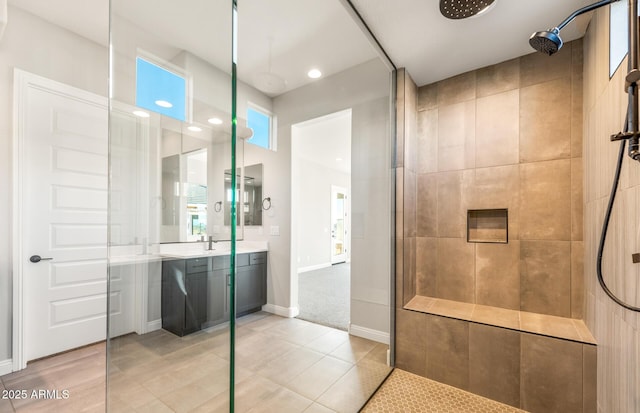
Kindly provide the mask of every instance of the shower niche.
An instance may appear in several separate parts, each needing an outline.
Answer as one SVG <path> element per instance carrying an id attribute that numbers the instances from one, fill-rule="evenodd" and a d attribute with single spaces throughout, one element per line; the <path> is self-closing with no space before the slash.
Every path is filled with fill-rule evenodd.
<path id="1" fill-rule="evenodd" d="M 467 210 L 467 242 L 474 243 L 508 243 L 508 209 L 484 209 L 480 210 Z"/>

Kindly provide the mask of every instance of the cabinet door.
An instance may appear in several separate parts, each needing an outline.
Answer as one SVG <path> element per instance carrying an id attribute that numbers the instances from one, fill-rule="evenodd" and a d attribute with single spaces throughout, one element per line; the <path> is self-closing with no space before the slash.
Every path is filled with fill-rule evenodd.
<path id="1" fill-rule="evenodd" d="M 185 305 L 185 301 L 183 289 L 179 286 L 184 285 L 185 269 L 185 260 L 163 261 L 162 266 L 161 297 L 161 306 L 162 328 L 180 336 L 184 335 Z"/>
<path id="2" fill-rule="evenodd" d="M 200 272 L 202 273 L 188 274 L 186 277 L 185 288 L 186 292 L 185 303 L 185 332 L 191 332 L 196 331 L 201 329 L 201 325 L 206 321 L 207 315 L 207 272 Z"/>
<path id="3" fill-rule="evenodd" d="M 253 265 L 237 268 L 237 312 L 239 316 L 251 310 L 258 309 L 266 302 L 265 282 L 266 280 L 263 274 L 266 269 L 265 264 Z"/>
<path id="4" fill-rule="evenodd" d="M 215 325 L 229 320 L 229 287 L 228 285 L 230 270 L 226 269 L 216 270 L 208 272 L 207 286 L 205 290 L 207 294 L 208 302 L 208 309 L 207 320 L 209 325 Z"/>

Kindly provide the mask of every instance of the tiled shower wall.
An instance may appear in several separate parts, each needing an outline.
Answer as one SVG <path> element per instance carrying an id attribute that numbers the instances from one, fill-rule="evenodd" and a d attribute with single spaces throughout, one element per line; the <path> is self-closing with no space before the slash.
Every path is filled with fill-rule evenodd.
<path id="1" fill-rule="evenodd" d="M 566 45 L 558 62 L 552 62 L 545 56 L 532 55 L 480 70 L 431 86 L 417 88 L 406 71 L 398 70 L 397 100 L 396 293 L 395 362 L 397 367 L 532 412 L 595 412 L 595 378 L 596 348 L 592 345 L 472 322 L 403 308 L 417 293 L 437 295 L 438 267 L 451 266 L 450 275 L 462 270 L 476 301 L 478 277 L 491 276 L 490 269 L 504 275 L 503 267 L 508 267 L 511 280 L 518 288 L 504 290 L 521 300 L 521 277 L 555 289 L 554 274 L 562 278 L 564 316 L 580 318 L 582 307 L 581 233 L 582 181 L 581 171 L 582 95 L 581 42 Z M 455 247 L 466 243 L 460 224 L 468 204 L 501 209 L 504 200 L 510 201 L 510 243 L 498 245 L 475 244 L 469 256 L 461 257 Z M 441 126 L 440 108 L 459 114 L 450 124 Z M 518 95 L 508 104 L 498 105 L 509 93 Z M 437 274 L 428 283 L 425 268 L 430 268 Z M 440 225 L 439 215 L 447 215 L 455 218 Z M 535 148 L 546 144 L 556 149 L 549 151 Z M 455 160 L 445 159 L 442 167 L 439 162 L 444 153 Z M 423 199 L 435 191 L 435 201 Z M 482 108 L 483 103 L 492 101 L 497 105 Z M 437 181 L 435 186 L 424 185 L 429 179 Z M 499 296 L 489 305 L 500 306 Z M 453 213 L 451 205 L 459 206 L 461 211 Z M 562 270 L 551 262 L 563 262 Z M 503 286 L 497 285 L 494 292 L 501 293 Z M 513 163 L 491 164 L 506 159 Z M 499 139 L 512 139 L 509 146 Z M 567 92 L 561 97 L 554 88 Z M 478 131 L 480 124 L 490 132 Z M 523 223 L 523 215 L 532 221 Z M 456 190 L 448 191 L 450 182 Z M 490 118 L 481 123 L 482 116 Z"/>
<path id="2" fill-rule="evenodd" d="M 418 88 L 415 97 L 417 116 L 414 125 L 407 108 L 404 127 L 404 222 L 405 274 L 404 303 L 414 294 L 564 317 L 583 318 L 582 112 L 582 44 L 580 40 L 566 44 L 553 58 L 535 53 Z M 470 243 L 466 241 L 467 209 L 494 209 L 508 208 L 508 244 Z"/>
<path id="3" fill-rule="evenodd" d="M 610 81 L 608 73 L 609 51 L 609 7 L 604 7 L 594 14 L 584 39 L 584 107 L 585 209 L 585 266 L 586 308 L 585 321 L 598 342 L 598 412 L 640 412 L 640 318 L 638 314 L 621 308 L 608 298 L 598 284 L 596 277 L 596 256 L 602 224 L 614 173 L 619 144 L 610 142 L 609 136 L 621 130 L 625 115 L 627 96 L 624 92 L 624 80 L 627 70 L 626 59 Z M 631 253 L 640 252 L 639 228 L 640 224 L 640 163 L 631 160 L 625 155 L 619 188 L 608 233 L 603 263 L 604 277 L 610 288 L 622 299 L 634 306 L 640 306 L 639 264 L 632 264 Z"/>

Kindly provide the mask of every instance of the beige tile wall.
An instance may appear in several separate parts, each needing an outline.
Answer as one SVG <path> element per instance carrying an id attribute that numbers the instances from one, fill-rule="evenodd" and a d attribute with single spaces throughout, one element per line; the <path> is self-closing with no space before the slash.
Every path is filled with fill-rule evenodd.
<path id="1" fill-rule="evenodd" d="M 567 43 L 553 58 L 538 54 L 532 54 L 450 78 L 437 83 L 416 88 L 407 73 L 402 71 L 402 91 L 398 95 L 403 110 L 402 143 L 398 148 L 404 158 L 404 258 L 417 260 L 404 263 L 405 278 L 404 303 L 414 294 L 566 317 L 583 318 L 582 250 L 583 246 L 582 159 L 582 40 Z M 466 242 L 467 209 L 509 208 L 509 244 L 478 244 Z M 410 110 L 418 110 L 415 119 Z"/>
<path id="2" fill-rule="evenodd" d="M 469 321 L 440 316 L 403 309 L 416 294 L 506 308 L 580 318 L 583 312 L 582 147 L 581 108 L 582 57 L 581 42 L 567 44 L 559 56 L 559 73 L 538 56 L 526 56 L 418 89 L 406 71 L 398 70 L 398 132 L 396 220 L 396 296 L 395 359 L 397 367 L 533 412 L 593 412 L 595 407 L 595 346 Z M 564 121 L 565 135 L 559 141 L 529 133 L 527 151 L 521 151 L 522 120 L 522 90 L 535 96 L 563 82 L 570 92 L 569 101 L 558 95 L 557 100 L 570 109 L 549 115 Z M 509 244 L 471 244 L 466 242 L 466 209 L 505 208 L 509 209 Z M 450 307 L 440 312 L 455 318 L 461 302 L 441 301 Z M 536 152 L 536 146 L 542 140 L 558 150 L 557 158 L 546 147 Z M 535 314 L 520 313 L 533 319 L 524 321 L 536 326 Z M 523 156 L 535 159 L 523 163 Z M 453 124 L 442 125 L 443 119 Z"/>
<path id="3" fill-rule="evenodd" d="M 418 102 L 417 87 L 405 69 L 398 69 L 396 77 L 396 157 L 395 161 L 396 173 L 396 203 L 395 207 L 396 225 L 395 243 L 396 249 L 396 308 L 402 308 L 416 293 L 416 265 L 417 199 L 417 184 L 416 165 L 418 161 L 417 148 L 418 144 L 417 135 L 422 130 L 417 123 L 417 108 Z"/>
<path id="4" fill-rule="evenodd" d="M 624 92 L 624 79 L 628 62 L 623 62 L 611 80 L 608 75 L 609 41 L 609 14 L 606 6 L 596 12 L 592 18 L 584 39 L 584 143 L 583 147 L 584 159 L 584 264 L 584 281 L 586 306 L 585 321 L 599 343 L 597 354 L 597 392 L 598 412 L 640 412 L 640 318 L 638 314 L 621 308 L 605 295 L 596 278 L 596 256 L 602 224 L 614 173 L 619 144 L 610 142 L 609 135 L 619 132 L 623 126 L 627 96 Z M 607 238 L 603 261 L 603 276 L 612 291 L 632 305 L 640 307 L 640 266 L 632 263 L 630 255 L 640 251 L 640 239 L 638 231 L 640 223 L 640 164 L 632 161 L 625 155 L 620 183 Z M 596 358 L 595 352 L 590 353 L 584 363 L 594 363 Z"/>
<path id="5" fill-rule="evenodd" d="M 425 313 L 396 309 L 396 367 L 534 413 L 568 412 L 593 412 L 595 408 L 595 391 L 596 351 L 594 345 L 586 344 Z"/>

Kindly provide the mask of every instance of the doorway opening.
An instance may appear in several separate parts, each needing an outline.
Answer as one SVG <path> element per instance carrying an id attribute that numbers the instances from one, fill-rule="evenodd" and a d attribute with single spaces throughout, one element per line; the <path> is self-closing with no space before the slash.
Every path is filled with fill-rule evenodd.
<path id="1" fill-rule="evenodd" d="M 339 329 L 348 330 L 350 321 L 351 282 L 350 271 L 350 232 L 351 144 L 351 109 L 341 111 L 292 125 L 292 219 L 296 221 L 292 226 L 292 276 L 297 286 L 298 318 Z"/>

